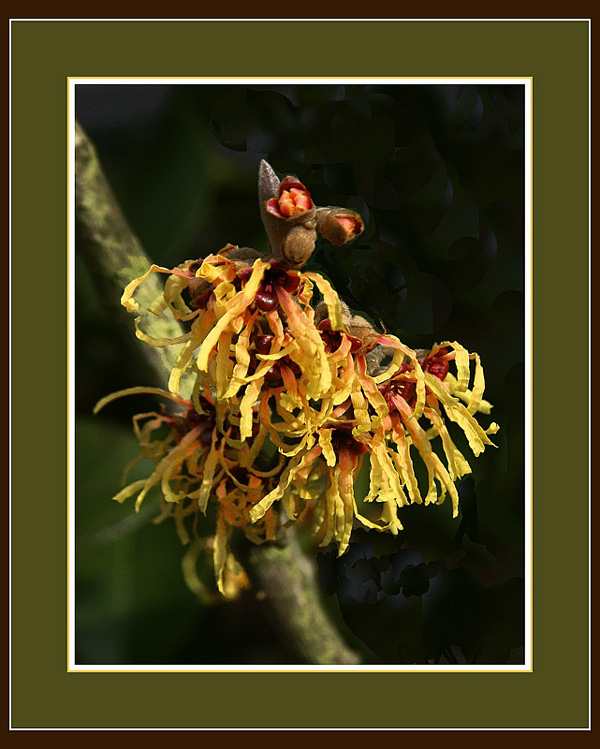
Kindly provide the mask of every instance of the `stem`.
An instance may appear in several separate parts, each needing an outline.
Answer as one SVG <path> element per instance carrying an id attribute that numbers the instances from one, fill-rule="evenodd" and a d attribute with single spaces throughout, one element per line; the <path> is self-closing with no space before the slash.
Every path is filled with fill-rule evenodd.
<path id="1" fill-rule="evenodd" d="M 256 589 L 265 593 L 277 628 L 296 652 L 303 662 L 318 665 L 353 665 L 360 662 L 359 655 L 351 650 L 342 639 L 339 632 L 333 625 L 322 605 L 320 588 L 315 561 L 303 553 L 293 527 L 286 531 L 283 545 L 268 543 L 260 546 L 248 545 L 245 565 L 251 581 Z"/>
<path id="2" fill-rule="evenodd" d="M 155 385 L 164 387 L 173 363 L 173 354 L 169 349 L 147 346 L 132 335 L 131 317 L 119 303 L 123 289 L 133 278 L 143 275 L 151 263 L 126 221 L 102 171 L 94 147 L 80 126 L 76 124 L 76 248 L 90 269 L 99 295 L 130 353 L 139 360 L 140 368 Z M 255 585 L 264 593 L 279 631 L 304 662 L 311 664 L 356 664 L 360 659 L 347 646 L 323 609 L 315 562 L 303 553 L 292 529 L 285 534 L 285 545 L 269 544 L 251 547 L 246 553 L 249 574 Z M 182 333 L 178 322 L 152 316 L 146 324 L 147 333 L 158 338 L 174 338 Z M 142 310 L 161 293 L 161 281 L 152 274 L 135 295 Z"/>

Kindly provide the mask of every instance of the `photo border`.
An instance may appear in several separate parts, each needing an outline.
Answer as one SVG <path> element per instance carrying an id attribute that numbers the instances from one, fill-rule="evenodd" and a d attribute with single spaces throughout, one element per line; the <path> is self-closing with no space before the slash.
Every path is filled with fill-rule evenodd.
<path id="1" fill-rule="evenodd" d="M 43 318 L 54 334 L 36 339 L 36 360 L 55 363 L 44 371 L 44 390 L 54 396 L 45 410 L 46 425 L 52 425 L 52 437 L 35 461 L 45 485 L 37 494 L 35 524 L 31 518 L 31 501 L 22 501 L 30 489 L 12 483 L 12 727 L 228 727 L 298 727 L 307 723 L 302 697 L 308 690 L 311 704 L 310 727 L 468 728 L 529 727 L 586 727 L 588 719 L 588 469 L 580 441 L 557 448 L 551 414 L 542 404 L 553 401 L 553 389 L 545 376 L 558 354 L 557 337 L 567 331 L 570 347 L 587 352 L 588 260 L 588 22 L 486 21 L 346 21 L 342 40 L 337 18 L 334 39 L 329 21 L 18 21 L 12 23 L 12 325 L 12 400 L 28 415 L 29 393 L 40 387 L 38 371 L 16 368 L 31 356 L 31 331 L 40 328 L 39 313 L 19 305 L 15 280 L 25 277 L 31 264 L 44 268 L 44 283 L 54 289 Z M 66 80 L 69 76 L 143 76 L 188 71 L 195 76 L 244 70 L 273 74 L 268 37 L 283 38 L 295 50 L 309 34 L 312 58 L 302 58 L 306 76 L 326 65 L 329 77 L 346 78 L 358 61 L 340 56 L 341 46 L 367 48 L 372 56 L 360 60 L 361 75 L 386 70 L 386 77 L 439 77 L 431 72 L 450 65 L 454 77 L 494 76 L 534 78 L 534 250 L 533 291 L 534 357 L 533 380 L 534 436 L 534 671 L 528 674 L 304 673 L 75 674 L 66 672 L 66 588 L 65 584 L 67 399 L 66 395 L 66 195 L 57 188 L 67 163 Z M 31 472 L 29 419 L 18 419 L 12 406 L 12 478 Z M 567 576 L 569 605 L 557 605 L 554 549 L 547 539 L 562 538 L 561 555 L 570 554 L 569 565 L 581 577 Z M 233 716 L 223 695 L 238 688 L 260 696 L 260 704 L 244 704 Z M 587 412 L 570 413 L 569 433 L 588 434 Z M 54 50 L 45 67 L 32 73 L 30 51 Z M 562 260 L 566 227 L 560 223 L 556 203 L 569 218 L 569 266 Z M 570 542 L 564 540 L 561 496 L 568 490 Z M 560 321 L 552 304 L 552 289 L 560 289 L 562 299 Z M 183 39 L 207 42 L 194 58 Z M 547 465 L 568 466 L 563 475 L 548 476 Z M 569 142 L 569 158 L 551 145 L 562 140 Z M 31 587 L 37 563 L 44 586 Z M 561 48 L 560 77 L 556 79 L 556 48 Z M 558 651 L 558 641 L 569 641 L 569 654 Z M 360 693 L 361 711 L 354 709 L 352 694 Z M 511 58 L 498 54 L 510 40 Z M 225 41 L 227 58 L 214 54 Z M 157 693 L 161 694 L 161 712 L 156 711 Z M 39 610 L 46 611 L 40 633 Z M 36 221 L 31 221 L 31 206 L 36 205 Z"/>
<path id="2" fill-rule="evenodd" d="M 69 138 L 68 159 L 69 189 L 69 470 L 69 620 L 68 634 L 69 646 L 68 670 L 91 672 L 265 672 L 425 672 L 519 672 L 532 670 L 532 567 L 531 528 L 532 505 L 531 376 L 532 342 L 531 319 L 532 297 L 531 275 L 532 257 L 532 111 L 533 89 L 531 78 L 430 78 L 416 77 L 331 79 L 321 77 L 241 78 L 68 78 L 68 118 Z M 524 384 L 525 400 L 524 437 L 525 517 L 524 530 L 524 665 L 461 664 L 411 665 L 397 664 L 365 665 L 243 665 L 213 665 L 193 664 L 185 665 L 127 664 L 77 665 L 75 657 L 76 648 L 75 601 L 76 578 L 75 559 L 75 463 L 76 459 L 75 436 L 75 293 L 76 237 L 75 220 L 75 115 L 77 86 L 162 85 L 208 85 L 254 85 L 266 86 L 295 85 L 428 85 L 502 86 L 511 85 L 523 87 L 524 105 L 524 147 L 523 151 L 524 193 L 524 295 L 525 307 L 523 336 L 525 349 Z"/>

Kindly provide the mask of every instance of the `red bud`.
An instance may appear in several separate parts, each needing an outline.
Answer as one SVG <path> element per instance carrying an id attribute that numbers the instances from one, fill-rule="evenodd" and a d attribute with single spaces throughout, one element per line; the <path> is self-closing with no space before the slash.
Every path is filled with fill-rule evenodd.
<path id="1" fill-rule="evenodd" d="M 279 187 L 279 194 L 278 198 L 272 198 L 266 202 L 266 210 L 273 215 L 283 218 L 288 218 L 312 209 L 313 207 L 313 202 L 310 194 L 303 184 L 293 177 L 286 177 L 281 183 Z"/>

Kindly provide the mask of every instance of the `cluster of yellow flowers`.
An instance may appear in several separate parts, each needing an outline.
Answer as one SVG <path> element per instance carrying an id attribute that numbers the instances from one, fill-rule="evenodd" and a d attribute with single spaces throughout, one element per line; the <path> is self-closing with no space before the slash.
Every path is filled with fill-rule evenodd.
<path id="1" fill-rule="evenodd" d="M 494 423 L 485 430 L 474 417 L 477 412 L 489 413 L 491 405 L 483 400 L 484 376 L 479 357 L 456 342 L 437 343 L 430 351 L 414 351 L 391 334 L 377 332 L 365 319 L 352 314 L 323 276 L 299 270 L 314 247 L 317 232 L 338 246 L 352 240 L 363 231 L 360 215 L 342 208 L 316 208 L 306 188 L 292 176 L 280 182 L 264 161 L 259 182 L 262 214 L 272 255 L 229 245 L 217 253 L 170 269 L 154 265 L 126 287 L 121 302 L 131 313 L 139 310 L 134 294 L 151 272 L 168 274 L 163 293 L 150 310 L 155 314 L 171 313 L 187 330 L 176 339 L 156 339 L 144 332 L 136 319 L 136 336 L 153 346 L 182 346 L 170 375 L 168 390 L 133 388 L 113 394 L 99 402 L 96 411 L 121 394 L 158 392 L 178 405 L 176 413 L 153 412 L 136 415 L 133 425 L 144 455 L 155 459 L 155 469 L 148 478 L 130 484 L 114 497 L 120 501 L 137 494 L 136 508 L 153 486 L 160 486 L 163 516 L 173 516 L 182 543 L 197 537 L 196 520 L 212 501 L 216 508 L 216 530 L 212 545 L 216 582 L 221 593 L 232 596 L 242 572 L 230 549 L 231 532 L 239 527 L 254 544 L 274 539 L 281 523 L 298 522 L 308 527 L 319 545 L 337 544 L 340 555 L 347 549 L 354 524 L 395 534 L 402 529 L 398 510 L 409 503 L 441 503 L 449 493 L 455 517 L 458 512 L 457 481 L 471 469 L 452 439 L 447 424 L 454 421 L 463 431 L 474 456 L 481 453 L 499 427 Z M 358 503 L 353 485 L 366 460 L 369 464 L 370 490 Z M 420 486 L 413 462 L 417 455 L 427 470 L 427 485 Z M 187 398 L 179 394 L 184 373 L 194 383 Z"/>

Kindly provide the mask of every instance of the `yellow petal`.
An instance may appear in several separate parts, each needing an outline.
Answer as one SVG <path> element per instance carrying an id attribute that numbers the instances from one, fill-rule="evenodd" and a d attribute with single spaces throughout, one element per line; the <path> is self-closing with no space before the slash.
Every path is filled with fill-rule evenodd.
<path id="1" fill-rule="evenodd" d="M 301 366 L 306 382 L 306 392 L 308 397 L 317 400 L 331 388 L 331 374 L 323 342 L 319 332 L 307 315 L 286 291 L 278 288 L 277 293 L 279 302 L 287 320 L 289 328 L 297 343 L 299 350 L 302 354 Z"/>
<path id="2" fill-rule="evenodd" d="M 255 321 L 258 315 L 258 310 L 249 318 L 238 339 L 235 345 L 235 365 L 227 389 L 222 397 L 225 401 L 234 397 L 242 386 L 249 380 L 247 374 L 250 363 L 250 356 L 249 352 L 250 344 L 250 340 L 254 327 Z M 253 378 L 258 380 L 258 377 Z"/>
<path id="3" fill-rule="evenodd" d="M 209 497 L 213 487 L 215 472 L 219 462 L 219 454 L 216 448 L 214 436 L 213 441 L 208 455 L 205 462 L 204 467 L 202 481 L 198 490 L 198 496 L 197 500 L 200 511 L 205 513 Z"/>
<path id="4" fill-rule="evenodd" d="M 146 273 L 130 282 L 124 289 L 121 299 L 121 304 L 126 308 L 128 312 L 135 312 L 139 307 L 139 303 L 132 297 L 135 291 L 148 277 L 153 272 L 161 272 L 169 274 L 172 272 L 169 269 L 153 264 Z"/>
<path id="5" fill-rule="evenodd" d="M 261 380 L 255 380 L 247 385 L 244 395 L 242 398 L 240 406 L 241 419 L 240 424 L 240 440 L 243 441 L 251 437 L 253 425 L 253 406 L 260 394 L 262 385 Z"/>
<path id="6" fill-rule="evenodd" d="M 257 359 L 267 361 L 276 361 L 297 351 L 299 347 L 296 341 L 292 340 L 287 346 L 273 353 L 267 354 L 256 354 Z"/>
<path id="7" fill-rule="evenodd" d="M 460 402 L 449 394 L 444 388 L 441 382 L 434 377 L 428 377 L 428 386 L 436 396 L 443 404 L 447 414 L 450 419 L 458 424 L 464 432 L 472 451 L 476 456 L 482 453 L 485 449 L 485 445 L 493 445 L 486 432 Z"/>
<path id="8" fill-rule="evenodd" d="M 134 320 L 136 337 L 141 340 L 155 347 L 167 347 L 172 345 L 184 343 L 189 340 L 191 333 L 189 332 L 180 336 L 176 336 L 175 338 L 155 338 L 142 331 L 139 326 L 140 318 Z"/>
<path id="9" fill-rule="evenodd" d="M 471 469 L 465 458 L 452 441 L 448 431 L 440 414 L 433 409 L 425 409 L 425 415 L 436 427 L 441 437 L 444 451 L 448 462 L 449 472 L 452 479 L 455 480 L 460 478 L 467 473 L 471 473 Z"/>
<path id="10" fill-rule="evenodd" d="M 188 587 L 194 594 L 198 596 L 202 603 L 207 605 L 213 602 L 213 597 L 205 584 L 199 578 L 197 570 L 197 560 L 201 552 L 205 546 L 205 542 L 198 538 L 191 544 L 182 560 L 182 568 L 184 579 Z"/>
<path id="11" fill-rule="evenodd" d="M 367 402 L 363 396 L 358 384 L 358 380 L 356 380 L 357 386 L 351 393 L 351 400 L 357 425 L 355 429 L 357 437 L 362 433 L 369 433 L 372 426 L 368 411 Z"/>
<path id="12" fill-rule="evenodd" d="M 341 306 L 338 294 L 332 287 L 330 283 L 319 274 L 315 273 L 306 272 L 301 275 L 314 281 L 322 295 L 325 303 L 328 309 L 328 314 L 332 330 L 345 330 L 342 318 Z"/>
<path id="13" fill-rule="evenodd" d="M 192 314 L 197 315 L 199 310 L 192 311 L 185 303 L 181 295 L 183 290 L 188 287 L 189 279 L 178 275 L 172 275 L 166 280 L 163 295 L 164 304 L 169 307 L 177 319 L 188 318 Z M 162 313 L 162 307 L 154 307 L 148 309 L 155 315 Z"/>
<path id="14" fill-rule="evenodd" d="M 479 394 L 469 389 L 465 389 L 464 391 L 458 390 L 456 378 L 449 372 L 444 379 L 444 384 L 448 385 L 451 394 L 457 397 L 467 405 L 467 410 L 471 413 L 479 412 L 488 415 L 493 407 L 491 403 L 481 398 Z"/>
<path id="15" fill-rule="evenodd" d="M 170 373 L 168 385 L 169 389 L 174 393 L 179 393 L 180 385 L 181 378 L 187 369 L 192 359 L 193 354 L 199 344 L 197 331 L 193 331 L 193 336 L 187 342 L 179 354 L 177 359 Z"/>
<path id="16" fill-rule="evenodd" d="M 219 340 L 218 344 L 216 362 L 216 379 L 217 399 L 222 400 L 230 379 L 230 352 L 232 337 L 231 331 L 224 331 Z"/>
<path id="17" fill-rule="evenodd" d="M 136 386 L 111 393 L 100 400 L 93 409 L 93 413 L 96 414 L 109 403 L 117 399 L 128 395 L 145 394 L 153 394 L 160 395 L 188 408 L 191 402 L 160 388 L 152 387 Z"/>
<path id="18" fill-rule="evenodd" d="M 418 482 L 414 470 L 414 466 L 410 454 L 410 444 L 403 432 L 394 432 L 397 452 L 391 452 L 392 459 L 395 464 L 403 485 L 407 488 L 410 499 L 412 503 L 421 504 L 423 500 L 418 486 Z"/>
<path id="19" fill-rule="evenodd" d="M 197 361 L 198 367 L 201 371 L 207 371 L 209 357 L 223 332 L 228 329 L 232 321 L 248 308 L 253 301 L 265 271 L 268 264 L 257 259 L 254 264 L 252 274 L 243 289 L 239 292 L 227 303 L 225 312 L 205 338 L 200 350 Z"/>
<path id="20" fill-rule="evenodd" d="M 348 456 L 345 451 L 341 452 L 339 469 L 336 475 L 332 480 L 337 480 L 339 487 L 339 499 L 337 503 L 337 514 L 336 539 L 338 542 L 338 556 L 342 555 L 348 547 L 353 527 L 354 513 L 356 505 L 354 493 L 354 470 L 357 465 L 357 461 Z"/>
<path id="21" fill-rule="evenodd" d="M 221 514 L 219 514 L 214 541 L 213 554 L 213 562 L 218 591 L 225 596 L 224 581 L 224 570 L 228 552 L 228 545 L 230 532 L 230 528 L 226 523 Z"/>
<path id="22" fill-rule="evenodd" d="M 361 356 L 356 358 L 357 373 L 359 378 L 360 384 L 369 402 L 375 410 L 378 416 L 382 419 L 388 415 L 389 411 L 387 404 L 384 397 L 379 390 L 374 379 L 366 373 L 366 362 L 365 357 Z"/>
<path id="23" fill-rule="evenodd" d="M 456 389 L 463 392 L 468 386 L 470 379 L 469 353 L 460 343 L 447 341 L 439 345 L 442 347 L 450 347 L 454 349 L 455 353 L 455 361 L 457 368 L 457 374 Z"/>
<path id="24" fill-rule="evenodd" d="M 321 453 L 321 449 L 318 445 L 317 447 L 300 456 L 296 456 L 291 460 L 281 476 L 280 480 L 277 486 L 262 499 L 250 512 L 250 516 L 251 522 L 255 522 L 264 516 L 266 512 L 276 500 L 279 500 L 290 486 L 296 475 L 305 465 L 310 463 Z"/>
<path id="25" fill-rule="evenodd" d="M 332 429 L 320 429 L 318 433 L 318 441 L 322 451 L 323 456 L 325 459 L 328 466 L 336 466 L 337 460 L 332 444 Z"/>

